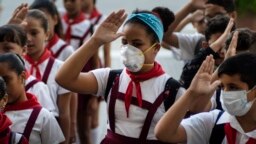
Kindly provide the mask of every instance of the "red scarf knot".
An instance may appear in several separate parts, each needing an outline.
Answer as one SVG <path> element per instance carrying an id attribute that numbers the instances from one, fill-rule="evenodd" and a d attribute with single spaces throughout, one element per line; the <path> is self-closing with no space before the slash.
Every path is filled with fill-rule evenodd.
<path id="1" fill-rule="evenodd" d="M 127 115 L 128 118 L 129 116 L 129 109 L 132 97 L 133 87 L 134 84 L 135 86 L 136 94 L 138 103 L 141 108 L 142 106 L 142 94 L 141 89 L 140 82 L 145 81 L 152 78 L 157 77 L 165 73 L 160 65 L 156 62 L 154 63 L 154 67 L 148 72 L 141 74 L 135 74 L 131 72 L 126 69 L 126 73 L 128 74 L 131 79 L 131 80 L 128 85 L 125 95 L 125 107 Z"/>
<path id="2" fill-rule="evenodd" d="M 72 25 L 79 23 L 85 20 L 86 18 L 84 13 L 83 12 L 79 12 L 81 13 L 76 17 L 73 19 L 69 18 L 68 14 L 65 14 L 63 17 L 64 20 L 68 26 L 67 27 L 65 38 L 66 41 L 69 45 L 70 43 L 72 31 L 71 29 Z"/>
<path id="3" fill-rule="evenodd" d="M 30 70 L 30 74 L 33 74 L 35 68 L 36 71 L 36 73 L 35 77 L 39 80 L 43 79 L 42 78 L 39 67 L 39 65 L 49 58 L 51 56 L 51 52 L 47 49 L 45 49 L 44 53 L 42 55 L 38 60 L 39 61 L 34 61 L 30 56 L 26 55 L 24 57 L 29 63 L 31 66 Z"/>
<path id="4" fill-rule="evenodd" d="M 237 132 L 234 128 L 231 127 L 230 123 L 226 123 L 224 127 L 226 136 L 228 143 L 229 144 L 236 144 L 236 140 Z M 245 143 L 248 144 L 256 144 L 256 139 L 252 138 L 248 138 L 250 139 Z"/>

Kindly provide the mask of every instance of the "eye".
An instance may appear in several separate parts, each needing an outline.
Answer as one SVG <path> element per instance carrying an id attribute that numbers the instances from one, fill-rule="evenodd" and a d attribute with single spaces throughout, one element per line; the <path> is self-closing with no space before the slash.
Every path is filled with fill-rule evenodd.
<path id="1" fill-rule="evenodd" d="M 144 45 L 142 43 L 134 42 L 132 45 L 135 47 L 139 48 Z"/>
<path id="2" fill-rule="evenodd" d="M 126 39 L 122 39 L 122 44 L 124 45 L 128 44 L 127 40 Z"/>

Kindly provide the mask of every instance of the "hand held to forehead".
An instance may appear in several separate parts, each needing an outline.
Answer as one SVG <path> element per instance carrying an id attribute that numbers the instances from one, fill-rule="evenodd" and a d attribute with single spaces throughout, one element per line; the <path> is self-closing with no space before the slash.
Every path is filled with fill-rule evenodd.
<path id="1" fill-rule="evenodd" d="M 232 28 L 234 25 L 234 19 L 232 18 L 231 17 L 227 27 L 226 28 L 224 33 L 214 42 L 209 46 L 216 52 L 218 52 L 224 45 L 227 38 L 230 33 Z"/>
<path id="2" fill-rule="evenodd" d="M 103 44 L 108 43 L 115 40 L 116 39 L 123 35 L 122 33 L 117 33 L 118 29 L 120 28 L 127 16 L 124 10 L 120 10 L 116 12 L 112 12 L 102 23 L 95 32 L 92 37 L 96 42 L 102 45 Z"/>

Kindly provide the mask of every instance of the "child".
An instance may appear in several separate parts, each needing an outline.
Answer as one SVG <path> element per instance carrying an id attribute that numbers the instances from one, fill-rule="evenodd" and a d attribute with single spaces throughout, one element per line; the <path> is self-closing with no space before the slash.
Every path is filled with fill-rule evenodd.
<path id="1" fill-rule="evenodd" d="M 218 69 L 218 74 L 220 81 L 211 82 L 211 77 L 214 66 L 214 60 L 210 55 L 206 58 L 185 94 L 175 103 L 161 119 L 158 123 L 155 129 L 156 136 L 161 140 L 174 143 L 182 143 L 186 142 L 189 144 L 203 143 L 224 144 L 233 144 L 237 143 L 242 144 L 252 144 L 256 143 L 255 127 L 256 127 L 255 117 L 256 77 L 256 55 L 247 52 L 239 54 L 226 60 Z M 222 89 L 221 102 L 225 111 L 223 112 L 219 110 L 214 110 L 210 112 L 202 113 L 193 116 L 187 119 L 182 120 L 187 110 L 194 104 L 201 104 L 208 100 L 214 91 L 221 82 Z"/>
<path id="2" fill-rule="evenodd" d="M 41 107 L 36 98 L 33 94 L 26 93 L 24 85 L 26 76 L 26 74 L 24 65 L 24 61 L 17 55 L 13 53 L 8 53 L 0 55 L 0 76 L 2 76 L 5 81 L 7 86 L 8 102 L 5 108 L 4 107 L 4 112 L 7 116 L 13 123 L 10 127 L 12 131 L 16 132 L 21 133 L 28 139 L 30 144 L 42 144 L 59 143 L 65 140 L 60 128 L 56 120 L 52 114 L 47 110 Z"/>
<path id="3" fill-rule="evenodd" d="M 1 27 L 0 28 L 0 54 L 11 52 L 15 53 L 21 56 L 25 53 L 25 49 L 27 41 L 26 33 L 25 32 L 21 27 L 17 25 L 13 25 L 9 24 L 10 25 L 5 25 Z M 46 84 L 45 84 L 41 81 L 37 79 L 33 76 L 27 71 L 26 70 L 26 74 L 25 89 L 26 91 L 35 95 L 42 106 L 51 112 L 54 112 L 55 107 L 48 88 Z"/>
<path id="4" fill-rule="evenodd" d="M 51 52 L 53 57 L 62 61 L 64 61 L 74 52 L 74 48 L 70 45 L 68 44 L 60 38 L 58 36 L 63 37 L 63 32 L 61 20 L 58 13 L 57 9 L 53 2 L 52 2 L 48 0 L 36 0 L 30 5 L 29 9 L 39 9 L 44 12 L 48 19 L 49 29 L 48 33 L 49 37 L 48 39 L 49 39 L 46 45 L 46 48 Z"/>
<path id="5" fill-rule="evenodd" d="M 69 140 L 70 122 L 70 99 L 71 97 L 70 92 L 59 86 L 54 79 L 57 72 L 62 63 L 62 62 L 52 57 L 50 51 L 44 47 L 46 39 L 47 41 L 48 23 L 47 18 L 43 12 L 39 10 L 29 10 L 24 21 L 27 23 L 26 30 L 28 39 L 27 50 L 27 54 L 25 55 L 26 63 L 26 67 L 32 75 L 46 83 L 50 91 L 50 93 L 54 101 L 55 107 L 55 112 L 58 115 L 55 115 L 59 121 L 60 127 L 61 127 L 67 141 Z"/>
<path id="6" fill-rule="evenodd" d="M 7 103 L 8 99 L 8 97 L 6 93 L 6 85 L 2 77 L 0 77 L 0 143 L 3 144 L 28 144 L 28 142 L 26 138 L 20 134 L 13 132 L 12 133 L 9 127 L 10 127 L 12 123 L 7 116 L 2 113 L 2 111 Z"/>
<path id="7" fill-rule="evenodd" d="M 125 23 L 122 33 L 116 33 L 124 21 L 126 17 L 123 10 L 111 13 L 95 32 L 91 38 L 80 48 L 63 64 L 56 77 L 57 82 L 67 88 L 73 91 L 77 91 L 84 93 L 96 94 L 98 96 L 105 95 L 105 99 L 108 103 L 109 127 L 107 135 L 101 143 L 105 144 L 147 143 L 157 144 L 162 142 L 157 140 L 153 132 L 156 123 L 169 107 L 164 107 L 168 105 L 167 99 L 171 97 L 173 103 L 183 92 L 176 80 L 169 84 L 170 77 L 163 70 L 160 64 L 155 62 L 155 58 L 160 48 L 160 43 L 163 37 L 164 28 L 170 24 L 164 23 L 164 27 L 159 17 L 148 11 L 137 11 L 132 14 Z M 108 68 L 104 69 L 98 69 L 91 72 L 84 73 L 80 73 L 83 66 L 98 49 L 102 45 L 116 39 L 122 35 L 122 41 L 121 54 L 123 62 L 125 66 L 124 70 L 114 75 L 114 71 Z M 173 88 L 167 91 L 165 83 Z M 177 88 L 172 84 L 178 84 Z M 166 99 L 164 97 L 168 95 Z"/>

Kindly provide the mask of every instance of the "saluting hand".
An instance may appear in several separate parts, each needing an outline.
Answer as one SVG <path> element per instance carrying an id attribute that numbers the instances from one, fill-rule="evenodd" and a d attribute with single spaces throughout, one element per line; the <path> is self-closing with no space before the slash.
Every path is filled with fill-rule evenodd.
<path id="1" fill-rule="evenodd" d="M 118 30 L 123 23 L 127 16 L 124 10 L 120 10 L 116 12 L 112 12 L 101 24 L 97 29 L 93 35 L 92 38 L 93 38 L 98 42 L 101 44 L 108 43 L 112 41 L 113 41 L 124 34 L 120 33 L 117 33 Z"/>
<path id="2" fill-rule="evenodd" d="M 217 52 L 222 48 L 224 47 L 225 43 L 226 40 L 231 31 L 234 24 L 234 19 L 232 18 L 230 18 L 230 20 L 224 32 L 217 40 L 213 42 L 210 46 L 215 52 Z"/>
<path id="3" fill-rule="evenodd" d="M 218 80 L 212 83 L 211 82 L 213 72 L 214 68 L 214 60 L 212 55 L 208 56 L 207 57 L 204 61 L 197 73 L 193 79 L 189 88 L 188 89 L 193 95 L 194 96 L 212 96 L 213 92 L 215 91 L 217 87 L 220 83 Z"/>
<path id="4" fill-rule="evenodd" d="M 233 56 L 236 55 L 236 51 L 238 39 L 238 36 L 239 32 L 237 31 L 235 31 L 233 35 L 232 39 L 229 46 L 225 56 L 225 60 L 228 58 Z"/>
<path id="5" fill-rule="evenodd" d="M 23 20 L 24 20 L 26 15 L 28 11 L 28 5 L 27 3 L 23 3 L 17 7 L 14 11 L 12 16 L 8 23 L 9 24 L 23 24 L 24 26 Z"/>

